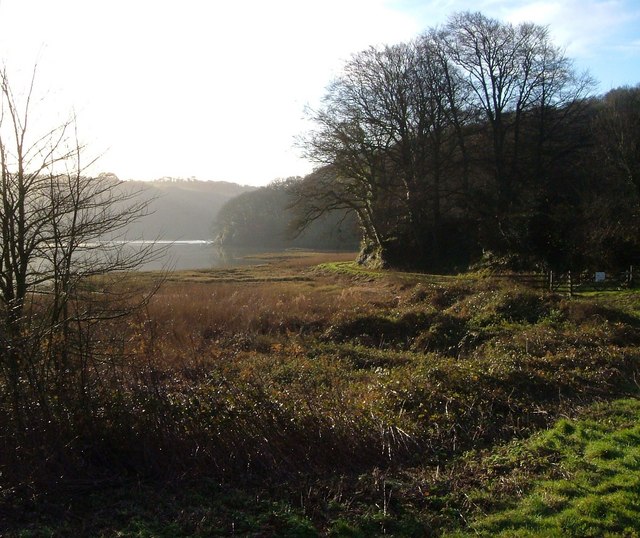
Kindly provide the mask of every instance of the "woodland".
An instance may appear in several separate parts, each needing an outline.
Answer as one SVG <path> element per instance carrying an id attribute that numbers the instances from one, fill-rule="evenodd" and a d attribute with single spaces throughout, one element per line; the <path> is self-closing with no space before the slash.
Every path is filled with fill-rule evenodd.
<path id="1" fill-rule="evenodd" d="M 586 73 L 578 73 L 562 49 L 551 42 L 548 29 L 532 24 L 511 25 L 472 12 L 453 15 L 446 26 L 429 30 L 411 42 L 369 48 L 353 55 L 329 86 L 320 107 L 307 112 L 314 128 L 299 137 L 300 148 L 318 167 L 308 177 L 289 180 L 289 216 L 291 231 L 303 230 L 321 217 L 347 211 L 356 219 L 362 246 L 359 261 L 370 266 L 417 268 L 430 271 L 460 271 L 472 266 L 490 266 L 514 269 L 568 271 L 624 269 L 638 260 L 638 230 L 640 171 L 640 86 L 616 88 L 601 96 L 594 95 L 595 81 Z M 264 223 L 252 219 L 248 197 L 223 209 L 224 237 L 239 236 Z M 267 207 L 269 189 L 262 199 Z"/>

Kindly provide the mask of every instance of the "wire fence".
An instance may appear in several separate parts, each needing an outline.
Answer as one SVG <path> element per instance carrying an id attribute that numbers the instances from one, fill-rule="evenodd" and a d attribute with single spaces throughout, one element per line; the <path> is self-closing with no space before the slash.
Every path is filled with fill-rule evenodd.
<path id="1" fill-rule="evenodd" d="M 544 289 L 555 292 L 571 295 L 584 292 L 603 291 L 609 291 L 633 288 L 636 284 L 634 277 L 634 268 L 631 266 L 623 271 L 580 271 L 528 273 L 522 273 L 503 275 L 499 277 L 513 280 L 523 285 L 536 289 Z"/>

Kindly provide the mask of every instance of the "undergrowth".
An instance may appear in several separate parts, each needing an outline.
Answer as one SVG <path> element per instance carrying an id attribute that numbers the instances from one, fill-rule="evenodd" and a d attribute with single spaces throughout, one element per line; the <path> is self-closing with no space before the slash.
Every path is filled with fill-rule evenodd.
<path id="1" fill-rule="evenodd" d="M 470 463 L 460 466 L 469 450 L 480 451 L 534 434 L 563 416 L 574 416 L 588 404 L 637 393 L 640 298 L 628 293 L 619 305 L 614 296 L 571 298 L 523 288 L 503 280 L 380 273 L 363 275 L 347 264 L 306 269 L 298 260 L 280 271 L 273 267 L 269 283 L 247 277 L 247 268 L 236 282 L 189 274 L 186 281 L 169 281 L 134 319 L 115 320 L 95 336 L 112 343 L 110 353 L 92 362 L 90 393 L 52 392 L 52 414 L 38 414 L 38 401 L 25 402 L 25 423 L 14 422 L 8 401 L 0 400 L 0 493 L 7 534 L 58 535 L 70 534 L 136 536 L 177 535 L 204 536 L 237 534 L 367 536 L 386 534 L 421 536 L 452 528 L 474 516 L 474 507 L 484 506 L 481 493 L 459 494 L 468 488 L 481 491 L 491 477 L 473 478 Z M 559 453 L 548 448 L 552 434 L 538 438 L 547 461 L 559 462 L 573 453 L 597 468 L 636 456 L 605 436 L 583 439 L 584 428 L 565 421 L 566 435 Z M 124 496 L 120 508 L 111 501 L 99 527 L 80 527 L 71 516 L 105 500 L 109 488 Z M 561 499 L 558 491 L 533 489 L 514 518 L 540 518 L 535 499 Z M 600 507 L 585 508 L 558 500 L 557 507 L 593 518 L 616 502 L 618 491 Z M 478 532 L 508 532 L 505 521 L 497 517 L 472 523 Z M 165 499 L 137 510 L 131 507 L 143 497 Z M 43 506 L 31 524 L 22 517 L 28 507 Z M 168 507 L 167 496 L 178 496 L 184 515 Z M 197 499 L 215 499 L 221 510 L 204 509 Z M 542 460 L 518 448 L 522 462 Z M 567 464 L 562 473 L 583 472 Z M 536 465 L 522 467 L 530 474 L 538 472 Z M 267 274 L 260 266 L 254 276 Z M 176 493 L 185 484 L 184 497 Z"/>

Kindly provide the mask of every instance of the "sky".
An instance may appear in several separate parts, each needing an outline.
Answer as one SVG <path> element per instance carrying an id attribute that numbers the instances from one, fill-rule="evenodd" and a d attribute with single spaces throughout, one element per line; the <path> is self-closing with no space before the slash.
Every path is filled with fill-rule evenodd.
<path id="1" fill-rule="evenodd" d="M 640 0 L 145 0 L 0 0 L 0 59 L 7 67 L 15 91 L 26 88 L 35 64 L 39 120 L 56 122 L 72 113 L 78 118 L 78 131 L 91 156 L 100 156 L 90 173 L 112 172 L 122 179 L 150 180 L 166 176 L 231 181 L 248 185 L 263 185 L 275 179 L 309 173 L 314 166 L 302 158 L 295 143 L 296 137 L 310 128 L 304 108 L 317 106 L 328 85 L 351 54 L 370 46 L 408 41 L 430 27 L 444 24 L 453 12 L 469 10 L 514 23 L 529 21 L 548 26 L 554 43 L 565 48 L 579 71 L 587 69 L 598 82 L 600 94 L 619 86 L 640 84 Z"/>

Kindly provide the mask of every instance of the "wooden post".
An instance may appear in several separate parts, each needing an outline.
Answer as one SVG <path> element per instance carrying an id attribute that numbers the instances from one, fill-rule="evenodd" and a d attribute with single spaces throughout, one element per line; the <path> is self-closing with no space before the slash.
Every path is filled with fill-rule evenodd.
<path id="1" fill-rule="evenodd" d="M 571 296 L 573 296 L 573 285 L 571 271 L 568 271 L 568 276 L 569 294 Z"/>

